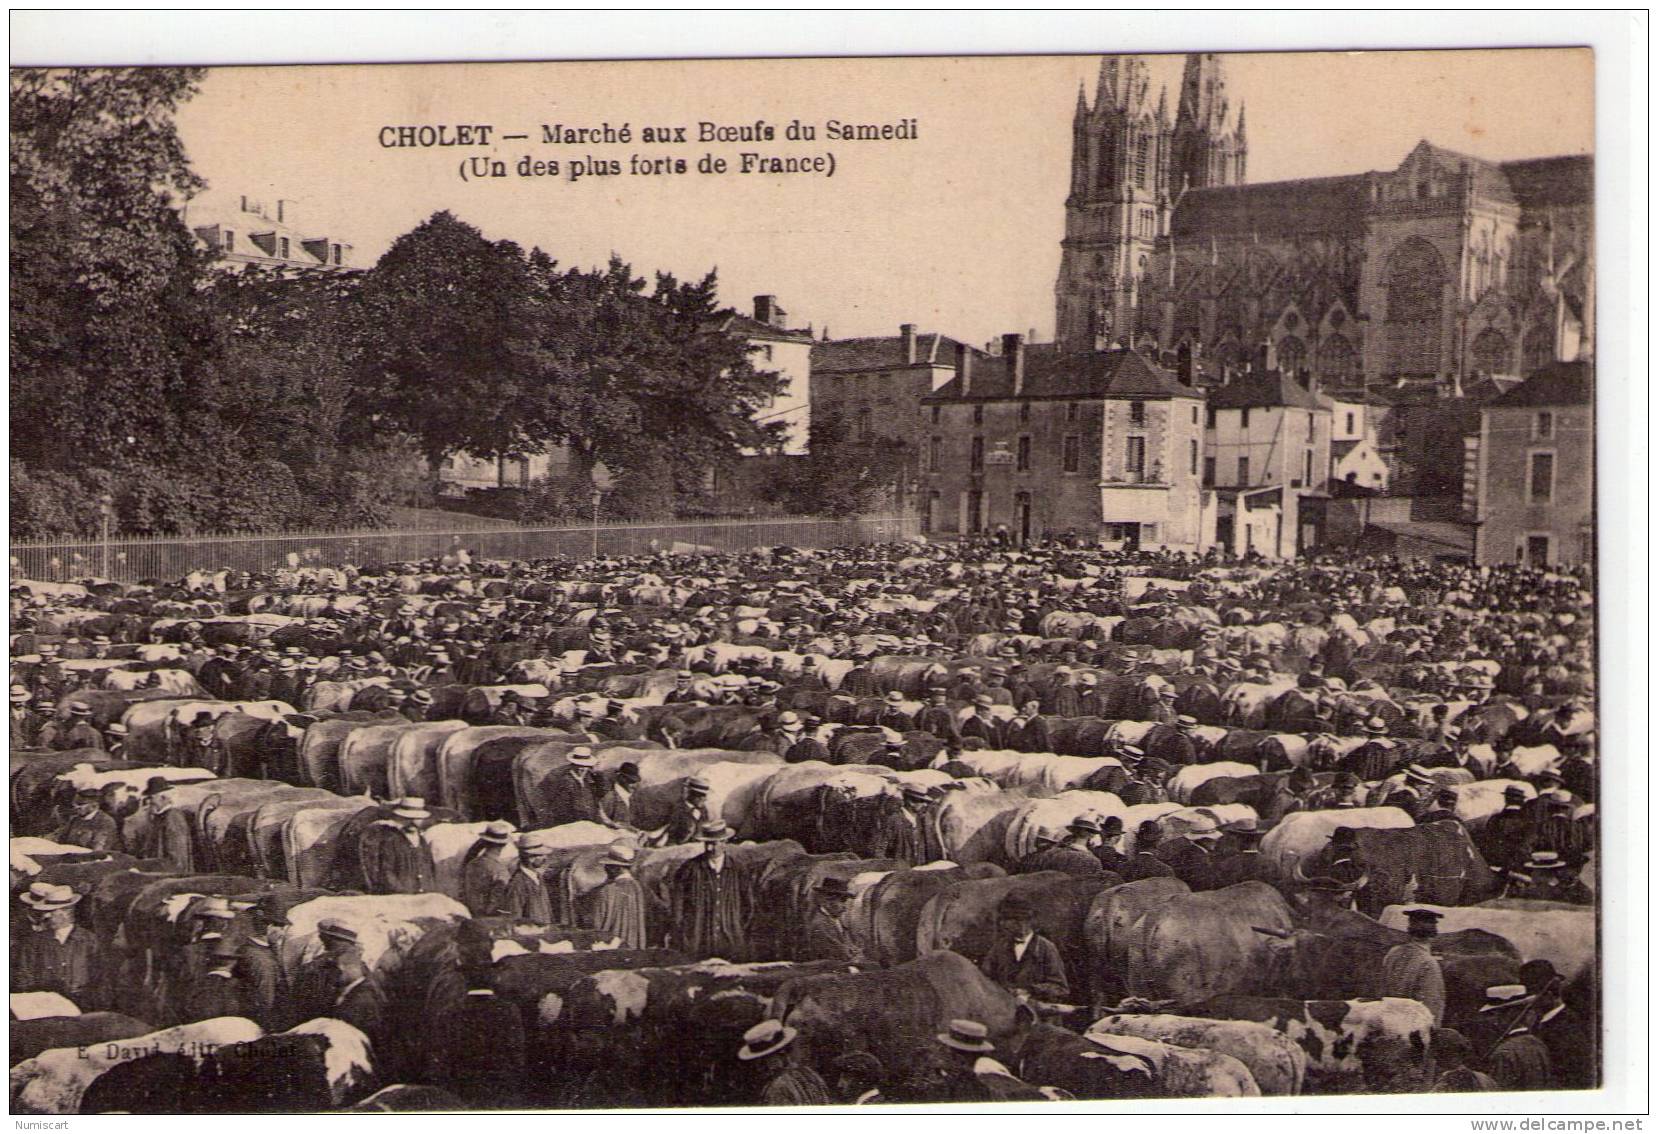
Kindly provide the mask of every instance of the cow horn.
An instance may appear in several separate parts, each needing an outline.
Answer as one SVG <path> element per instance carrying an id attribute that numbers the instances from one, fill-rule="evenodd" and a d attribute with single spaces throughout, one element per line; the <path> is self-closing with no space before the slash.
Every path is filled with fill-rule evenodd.
<path id="1" fill-rule="evenodd" d="M 1272 928 L 1257 926 L 1251 926 L 1251 929 L 1256 933 L 1264 935 L 1281 940 L 1288 940 L 1293 937 L 1293 933 L 1289 931 Z"/>

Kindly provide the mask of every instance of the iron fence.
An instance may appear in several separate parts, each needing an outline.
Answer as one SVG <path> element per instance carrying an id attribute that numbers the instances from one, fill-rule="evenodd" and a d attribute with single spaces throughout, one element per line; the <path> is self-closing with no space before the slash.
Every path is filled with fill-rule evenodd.
<path id="1" fill-rule="evenodd" d="M 11 542 L 11 576 L 54 582 L 98 578 L 124 582 L 178 579 L 195 570 L 270 571 L 286 566 L 356 564 L 434 559 L 464 547 L 474 559 L 527 559 L 564 556 L 583 560 L 591 555 L 634 555 L 661 552 L 708 552 L 737 553 L 765 546 L 789 545 L 805 549 L 906 539 L 920 533 L 920 518 L 914 514 L 834 519 L 795 516 L 663 522 L 618 522 L 552 527 L 501 524 L 495 527 L 217 534 L 213 535 L 59 539 Z"/>

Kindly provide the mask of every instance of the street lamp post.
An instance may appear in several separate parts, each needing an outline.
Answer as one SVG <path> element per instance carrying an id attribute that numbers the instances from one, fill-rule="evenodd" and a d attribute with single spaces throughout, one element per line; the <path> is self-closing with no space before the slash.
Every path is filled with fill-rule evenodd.
<path id="1" fill-rule="evenodd" d="M 599 519 L 599 511 L 603 493 L 596 485 L 592 491 L 591 497 L 592 505 L 592 537 L 590 558 L 595 561 L 598 557 Z"/>
<path id="2" fill-rule="evenodd" d="M 99 497 L 101 528 L 101 577 L 107 581 L 110 577 L 110 536 L 114 502 L 112 495 L 104 494 Z"/>

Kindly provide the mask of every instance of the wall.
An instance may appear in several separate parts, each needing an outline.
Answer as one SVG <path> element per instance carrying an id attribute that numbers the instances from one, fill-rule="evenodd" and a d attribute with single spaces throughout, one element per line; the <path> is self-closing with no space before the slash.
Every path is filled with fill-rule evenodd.
<path id="1" fill-rule="evenodd" d="M 776 372 L 785 382 L 784 390 L 769 405 L 759 408 L 756 417 L 764 423 L 783 422 L 788 426 L 787 438 L 782 448 L 783 455 L 796 456 L 805 454 L 808 450 L 811 415 L 811 364 L 812 342 L 776 341 L 757 338 L 750 340 L 750 356 L 756 370 Z"/>
<path id="2" fill-rule="evenodd" d="M 1244 487 L 1277 484 L 1322 489 L 1330 467 L 1330 413 L 1326 410 L 1313 411 L 1278 407 L 1252 407 L 1248 412 L 1248 426 L 1243 425 L 1245 411 L 1237 409 L 1215 409 L 1214 426 L 1205 433 L 1204 456 L 1215 460 L 1214 487 Z M 1249 485 L 1239 484 L 1238 457 L 1249 458 Z M 1305 452 L 1312 449 L 1312 483 L 1307 485 L 1305 475 Z M 1312 415 L 1312 441 L 1308 441 L 1308 414 Z"/>
<path id="3" fill-rule="evenodd" d="M 1548 535 L 1552 562 L 1573 566 L 1592 558 L 1594 436 L 1592 405 L 1557 407 L 1488 407 L 1483 415 L 1478 455 L 1480 487 L 1475 557 L 1479 564 L 1510 562 L 1520 558 L 1528 536 Z M 1531 504 L 1528 499 L 1528 469 L 1532 453 L 1547 451 L 1555 454 L 1552 499 L 1549 504 Z M 1553 438 L 1548 440 L 1535 438 L 1534 424 L 1539 409 L 1554 414 Z"/>
<path id="4" fill-rule="evenodd" d="M 954 377 L 954 366 L 920 365 L 892 369 L 849 372 L 812 373 L 809 380 L 809 397 L 815 412 L 839 417 L 849 431 L 848 440 L 856 440 L 861 411 L 868 409 L 868 421 L 873 434 L 918 442 L 924 430 L 919 399 Z"/>
<path id="5" fill-rule="evenodd" d="M 1103 406 L 1099 400 L 1064 400 L 954 402 L 923 408 L 922 460 L 925 471 L 932 437 L 938 439 L 939 466 L 923 473 L 924 492 L 938 492 L 936 532 L 947 535 L 968 531 L 968 498 L 975 489 L 983 492 L 983 530 L 993 531 L 1001 523 L 1017 534 L 1016 502 L 1020 493 L 1030 494 L 1032 535 L 1078 530 L 1094 534 L 1100 521 L 1099 489 Z M 1074 474 L 1063 471 L 1064 437 L 1078 437 L 1078 465 Z M 973 437 L 983 437 L 986 461 L 980 473 L 970 468 Z M 1031 437 L 1031 469 L 1017 469 L 1018 437 Z M 991 459 L 999 441 L 1014 460 L 1003 464 Z M 1029 419 L 1021 422 L 1020 405 L 1029 407 Z M 982 409 L 982 423 L 974 423 L 974 409 Z M 1076 405 L 1075 420 L 1070 420 L 1071 405 Z M 932 409 L 938 410 L 938 422 L 932 422 Z"/>
<path id="6" fill-rule="evenodd" d="M 1203 539 L 1200 512 L 1205 423 L 1203 402 L 1195 399 L 1144 400 L 1144 424 L 1134 425 L 1131 401 L 1114 399 L 1104 402 L 1101 462 L 1100 519 L 1104 524 L 1123 523 L 1157 524 L 1156 532 L 1141 531 L 1141 547 L 1197 551 L 1208 545 Z M 1127 468 L 1128 439 L 1133 436 L 1146 437 L 1145 480 L 1164 487 L 1135 486 Z"/>

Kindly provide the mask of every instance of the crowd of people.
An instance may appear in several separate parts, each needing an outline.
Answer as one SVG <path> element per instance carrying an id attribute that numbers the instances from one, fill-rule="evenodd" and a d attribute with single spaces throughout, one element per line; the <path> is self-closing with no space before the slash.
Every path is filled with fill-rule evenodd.
<path id="1" fill-rule="evenodd" d="M 949 868 L 962 894 L 988 894 L 974 943 L 956 945 L 1013 1013 L 925 1018 L 924 1057 L 895 1066 L 891 1046 L 766 1011 L 714 1029 L 706 1054 L 677 1052 L 672 1075 L 704 1086 L 627 1096 L 573 1085 L 576 1106 L 641 1098 L 783 1105 L 1053 1098 L 1084 1091 L 1032 1054 L 1068 1040 L 1110 1045 L 1094 1020 L 1112 1012 L 1204 1012 L 1144 996 L 1157 956 L 1098 962 L 1082 914 L 1057 929 L 1057 886 L 1084 887 L 1083 911 L 1133 883 L 1171 895 L 1267 893 L 1295 915 L 1282 927 L 1384 941 L 1376 993 L 1421 1004 L 1433 1019 L 1427 1055 L 1400 1063 L 1379 1053 L 1346 1088 L 1396 1092 L 1588 1088 L 1596 1083 L 1595 995 L 1561 957 L 1505 938 L 1475 979 L 1438 927 L 1457 911 L 1585 911 L 1592 940 L 1599 757 L 1594 718 L 1593 584 L 1585 572 L 1376 558 L 1230 563 L 1176 555 L 969 542 L 548 562 L 443 561 L 195 575 L 173 583 L 12 586 L 13 1015 L 19 994 L 58 993 L 85 1017 L 120 1015 L 148 1033 L 234 1017 L 276 1036 L 323 1018 L 350 1024 L 373 1052 L 372 1084 L 439 1087 L 460 1107 L 530 1106 L 546 1007 L 502 974 L 537 953 L 581 976 L 636 958 L 652 974 L 719 958 L 747 988 L 770 961 L 789 961 L 800 979 L 901 968 L 879 944 L 871 878 Z M 281 831 L 282 868 L 263 875 L 229 841 L 269 828 Z M 139 893 L 156 893 L 175 951 L 138 939 Z M 1400 829 L 1429 833 L 1406 868 L 1377 836 Z M 968 805 L 1001 816 L 991 851 L 965 825 Z M 1286 860 L 1284 832 L 1317 828 L 1317 844 Z M 388 946 L 384 903 L 404 898 L 401 941 Z M 1511 922 L 1458 921 L 1495 942 Z M 803 878 L 781 909 L 776 878 Z M 1457 1007 L 1470 979 L 1480 1002 Z"/>

